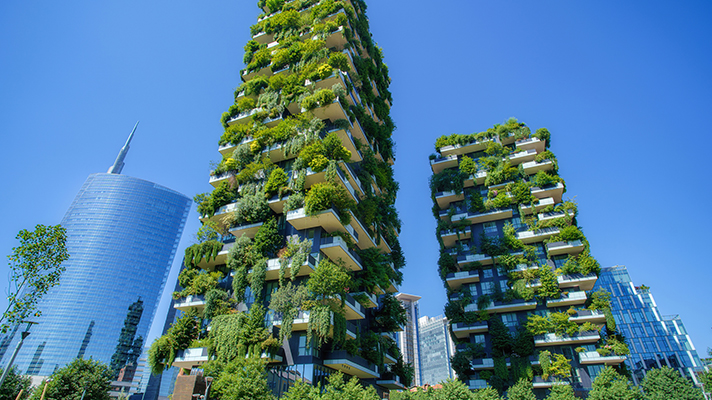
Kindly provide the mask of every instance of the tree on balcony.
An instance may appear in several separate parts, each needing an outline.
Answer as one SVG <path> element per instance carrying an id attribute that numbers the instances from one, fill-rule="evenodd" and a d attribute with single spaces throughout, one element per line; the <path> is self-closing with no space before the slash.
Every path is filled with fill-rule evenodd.
<path id="1" fill-rule="evenodd" d="M 395 298 L 392 293 L 387 293 L 382 297 L 381 305 L 374 314 L 374 320 L 378 330 L 381 332 L 392 332 L 400 330 L 408 321 L 406 311 L 401 304 L 399 300 Z"/>

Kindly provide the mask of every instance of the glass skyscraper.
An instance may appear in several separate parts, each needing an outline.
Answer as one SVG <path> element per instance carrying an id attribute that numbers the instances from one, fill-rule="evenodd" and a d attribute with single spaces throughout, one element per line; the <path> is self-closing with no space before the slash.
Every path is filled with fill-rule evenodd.
<path id="1" fill-rule="evenodd" d="M 455 353 L 455 346 L 449 333 L 448 320 L 441 315 L 432 318 L 425 315 L 418 319 L 419 333 L 420 361 L 420 379 L 421 385 L 427 384 L 434 385 L 445 381 L 449 378 L 455 379 L 456 377 L 451 365 L 451 358 Z"/>
<path id="2" fill-rule="evenodd" d="M 135 364 L 141 351 L 175 254 L 190 207 L 190 199 L 184 195 L 154 183 L 120 174 L 131 136 L 108 173 L 97 173 L 89 176 L 69 208 L 61 224 L 67 231 L 67 248 L 70 255 L 59 285 L 53 288 L 44 296 L 39 305 L 42 314 L 21 349 L 15 362 L 21 373 L 37 376 L 48 376 L 77 357 L 92 358 L 110 365 L 117 371 L 128 365 Z M 2 366 L 6 364 L 20 336 L 16 333 L 10 340 L 3 355 Z"/>
<path id="3" fill-rule="evenodd" d="M 624 335 L 630 350 L 626 365 L 631 370 L 634 383 L 639 384 L 643 379 L 647 370 L 667 366 L 677 370 L 698 384 L 695 372 L 703 367 L 693 344 L 681 320 L 678 315 L 666 316 L 661 314 L 649 288 L 634 285 L 625 266 L 615 266 L 602 269 L 601 273 L 594 289 L 605 289 L 611 293 L 611 309 L 618 328 Z"/>

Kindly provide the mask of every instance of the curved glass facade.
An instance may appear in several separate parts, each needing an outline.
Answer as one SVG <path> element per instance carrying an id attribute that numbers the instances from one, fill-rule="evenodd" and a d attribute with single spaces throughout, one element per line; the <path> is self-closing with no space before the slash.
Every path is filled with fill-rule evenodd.
<path id="1" fill-rule="evenodd" d="M 26 340 L 15 362 L 21 372 L 33 375 L 45 376 L 62 367 L 77 357 L 92 358 L 113 366 L 117 371 L 137 358 L 143 347 L 143 340 L 147 335 L 180 239 L 190 207 L 191 200 L 182 194 L 151 182 L 123 175 L 99 173 L 90 175 L 73 202 L 61 223 L 67 230 L 67 246 L 70 256 L 59 286 L 52 288 L 39 305 L 42 315 Z M 2 364 L 6 364 L 20 335 L 16 334 L 11 343 L 6 343 Z"/>

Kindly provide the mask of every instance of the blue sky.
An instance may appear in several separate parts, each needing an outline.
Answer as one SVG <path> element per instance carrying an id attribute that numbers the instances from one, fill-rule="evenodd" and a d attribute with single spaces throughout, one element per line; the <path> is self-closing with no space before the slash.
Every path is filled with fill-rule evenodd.
<path id="1" fill-rule="evenodd" d="M 374 38 L 384 50 L 392 79 L 393 105 L 392 116 L 397 126 L 395 175 L 401 187 L 397 204 L 403 223 L 401 238 L 407 261 L 403 292 L 421 295 L 421 315 L 441 315 L 446 294 L 436 273 L 437 245 L 427 182 L 431 173 L 428 161 L 435 139 L 442 134 L 478 132 L 514 116 L 534 129 L 546 126 L 552 133 L 552 146 L 568 189 L 567 195 L 579 202 L 579 222 L 591 243 L 592 252 L 603 266 L 627 265 L 635 283 L 650 285 L 663 314 L 681 315 L 701 356 L 712 346 L 712 312 L 707 305 L 711 265 L 706 255 L 711 247 L 706 228 L 711 225 L 708 129 L 704 125 L 712 110 L 712 3 L 703 1 L 669 2 L 500 1 L 444 0 L 426 8 L 405 0 L 369 1 L 369 15 Z M 194 2 L 157 0 L 149 2 L 132 0 L 117 2 L 75 1 L 71 3 L 30 1 L 0 3 L 0 183 L 0 253 L 9 254 L 19 229 L 59 222 L 88 174 L 108 170 L 136 120 L 141 121 L 123 173 L 156 182 L 189 195 L 209 191 L 210 161 L 218 161 L 219 115 L 229 107 L 242 63 L 243 47 L 259 12 L 253 0 Z M 194 208 L 178 253 L 191 244 L 199 223 Z"/>

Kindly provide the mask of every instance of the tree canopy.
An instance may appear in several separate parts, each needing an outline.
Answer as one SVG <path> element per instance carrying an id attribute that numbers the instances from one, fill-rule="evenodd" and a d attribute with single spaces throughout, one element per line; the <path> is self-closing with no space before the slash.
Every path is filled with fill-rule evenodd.
<path id="1" fill-rule="evenodd" d="M 644 394 L 644 400 L 666 400 L 670 399 L 683 400 L 704 400 L 704 396 L 701 390 L 693 386 L 692 382 L 687 379 L 682 377 L 677 371 L 668 367 L 663 367 L 658 369 L 653 369 L 647 372 L 645 378 L 641 384 Z"/>
<path id="2" fill-rule="evenodd" d="M 47 384 L 45 399 L 80 400 L 85 389 L 86 393 L 83 399 L 100 400 L 109 400 L 110 382 L 113 376 L 109 366 L 98 361 L 90 359 L 75 359 L 71 363 L 56 371 L 50 376 L 51 380 Z M 41 397 L 42 390 L 35 390 L 32 395 L 31 399 L 35 400 Z"/>

